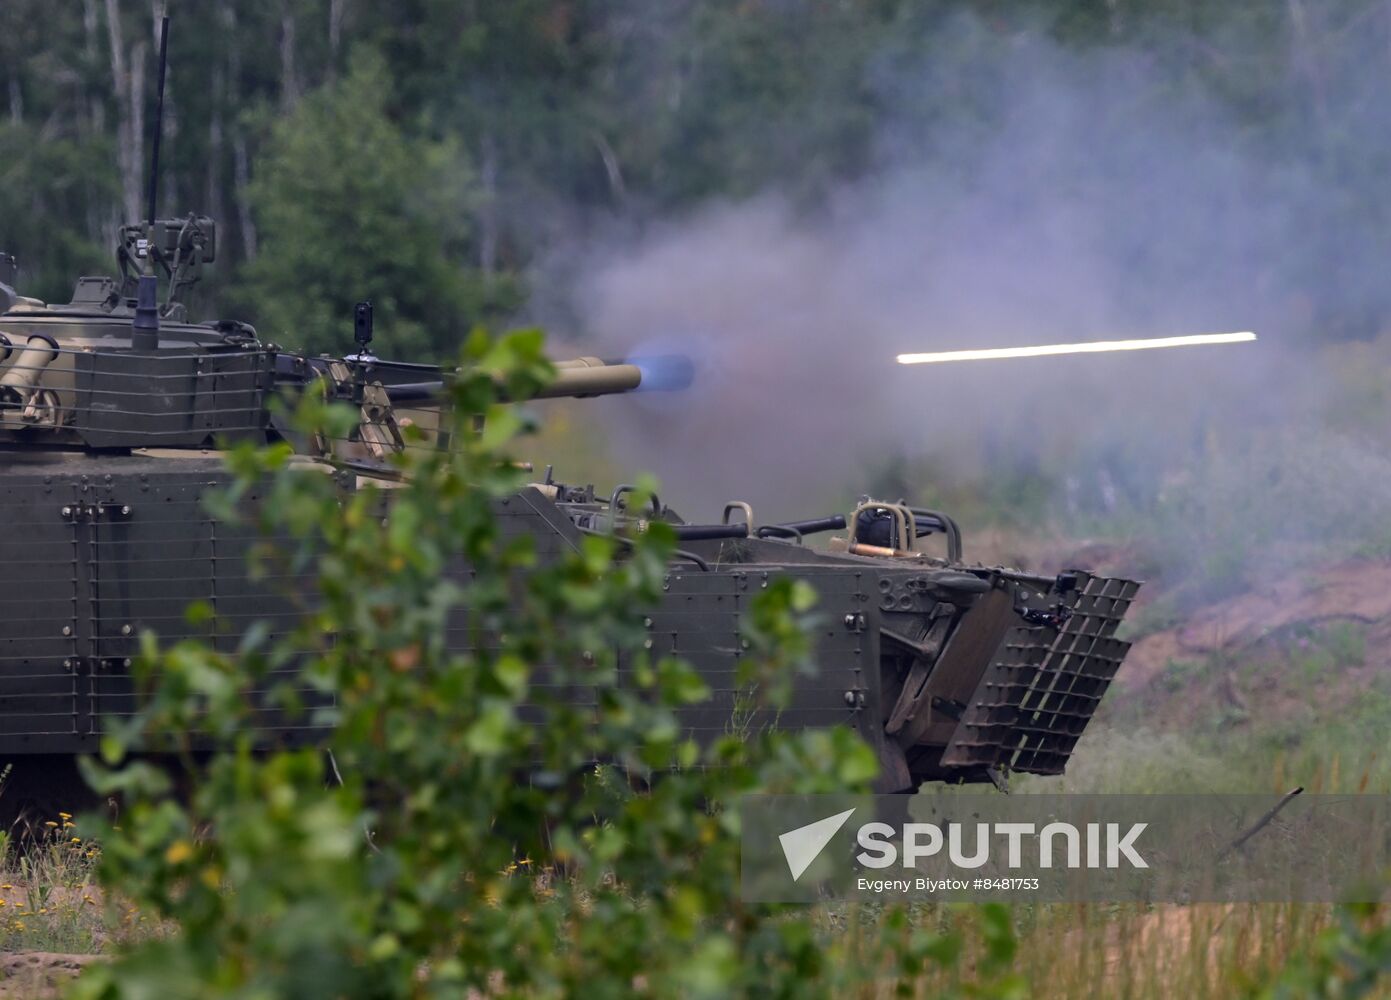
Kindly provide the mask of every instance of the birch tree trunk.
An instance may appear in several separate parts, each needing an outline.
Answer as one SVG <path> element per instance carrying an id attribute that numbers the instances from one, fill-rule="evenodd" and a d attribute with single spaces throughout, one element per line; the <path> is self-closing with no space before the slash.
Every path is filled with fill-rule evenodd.
<path id="1" fill-rule="evenodd" d="M 234 120 L 231 129 L 232 138 L 234 199 L 244 259 L 248 261 L 254 260 L 257 254 L 257 235 L 249 204 L 249 157 L 245 129 L 241 122 Z M 230 0 L 219 0 L 219 12 L 228 40 L 228 86 L 231 93 L 238 93 L 241 85 L 241 58 L 235 9 Z"/>
<path id="2" fill-rule="evenodd" d="M 296 29 L 293 10 L 289 3 L 283 3 L 282 8 L 280 45 L 281 79 L 281 105 L 286 112 L 291 111 L 297 105 L 300 95 L 300 86 L 296 70 L 295 33 Z"/>
<path id="3" fill-rule="evenodd" d="M 86 230 L 104 246 L 114 246 L 120 222 L 111 204 L 99 205 L 95 199 L 88 199 L 85 212 Z M 84 55 L 88 67 L 98 67 L 101 49 L 100 12 L 97 0 L 83 0 Z M 105 88 L 95 88 L 91 79 L 83 79 L 87 96 L 86 105 L 87 121 L 83 123 L 89 137 L 104 136 L 106 129 Z"/>
<path id="4" fill-rule="evenodd" d="M 222 170 L 225 153 L 224 146 L 223 106 L 226 98 L 225 72 L 221 62 L 213 64 L 210 86 L 212 108 L 209 122 L 206 181 L 203 211 L 220 223 L 223 218 L 223 191 Z"/>
<path id="5" fill-rule="evenodd" d="M 118 113 L 117 144 L 117 162 L 121 180 L 123 217 L 128 223 L 140 219 L 140 137 L 143 131 L 143 73 L 137 71 L 144 62 L 144 44 L 138 42 L 128 60 L 123 39 L 119 0 L 105 0 L 105 6 L 113 87 Z"/>
<path id="6" fill-rule="evenodd" d="M 330 57 L 329 64 L 327 68 L 327 79 L 333 79 L 336 73 L 336 66 L 341 44 L 342 29 L 345 10 L 344 0 L 330 0 L 328 34 Z"/>
<path id="7" fill-rule="evenodd" d="M 100 49 L 100 15 L 96 0 L 83 0 L 83 19 L 85 54 L 88 65 L 94 67 L 98 64 Z M 106 124 L 106 108 L 103 95 L 90 88 L 91 81 L 86 81 L 89 85 L 88 109 L 90 134 L 96 136 L 104 135 Z"/>

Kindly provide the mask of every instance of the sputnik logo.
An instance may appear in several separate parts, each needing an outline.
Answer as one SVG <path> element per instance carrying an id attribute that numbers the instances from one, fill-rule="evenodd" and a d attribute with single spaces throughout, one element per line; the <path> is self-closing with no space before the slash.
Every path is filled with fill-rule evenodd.
<path id="1" fill-rule="evenodd" d="M 796 881 L 816 859 L 834 836 L 844 825 L 854 812 L 853 808 L 781 834 L 779 840 L 792 877 Z"/>

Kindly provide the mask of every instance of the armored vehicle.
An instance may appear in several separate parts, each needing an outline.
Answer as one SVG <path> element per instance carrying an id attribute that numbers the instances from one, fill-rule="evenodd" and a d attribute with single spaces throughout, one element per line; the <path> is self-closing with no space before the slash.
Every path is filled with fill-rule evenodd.
<path id="1" fill-rule="evenodd" d="M 156 218 L 160 112 L 156 113 L 147 219 L 120 232 L 117 277 L 81 277 L 68 304 L 50 304 L 15 294 L 16 260 L 0 254 L 0 566 L 0 767 L 9 766 L 0 812 L 73 806 L 83 792 L 73 764 L 137 706 L 130 668 L 141 632 L 151 628 L 166 642 L 198 634 L 231 651 L 254 621 L 285 629 L 293 615 L 277 586 L 250 573 L 251 528 L 213 518 L 204 500 L 231 480 L 217 451 L 233 442 L 291 440 L 303 461 L 322 465 L 347 492 L 396 475 L 389 454 L 405 446 L 404 422 L 413 422 L 437 448 L 450 445 L 437 420 L 445 372 L 435 365 L 381 361 L 371 354 L 371 306 L 355 309 L 356 353 L 341 358 L 282 350 L 239 321 L 189 322 L 185 298 L 216 255 L 216 228 L 206 217 Z M 941 511 L 866 497 L 849 512 L 808 519 L 760 521 L 748 504 L 733 499 L 717 524 L 689 524 L 657 500 L 650 510 L 629 509 L 626 485 L 606 495 L 556 482 L 548 470 L 545 478 L 496 504 L 505 533 L 531 535 L 541 565 L 576 547 L 586 532 L 615 532 L 645 518 L 670 522 L 680 542 L 658 603 L 643 614 L 653 651 L 681 656 L 702 672 L 715 695 L 686 711 L 681 722 L 696 739 L 725 733 L 734 715 L 742 620 L 757 592 L 779 575 L 803 579 L 818 591 L 823 624 L 814 637 L 815 675 L 800 678 L 780 726 L 852 726 L 878 753 L 882 791 L 911 791 L 926 781 L 1002 782 L 1008 773 L 1060 774 L 1129 647 L 1114 634 L 1138 589 L 1136 582 L 1071 571 L 1048 577 L 966 563 L 957 522 Z M 612 362 L 583 358 L 559 363 L 547 395 L 591 396 L 681 385 L 691 372 L 680 360 Z M 272 400 L 314 385 L 357 408 L 359 422 L 346 441 L 297 437 L 280 424 Z M 326 737 L 267 708 L 256 720 L 268 739 Z M 162 108 L 168 18 L 161 31 L 159 101 Z M 212 618 L 194 625 L 184 612 L 201 600 Z M 840 531 L 819 549 L 807 539 Z"/>
<path id="2" fill-rule="evenodd" d="M 118 250 L 119 277 L 81 278 L 69 304 L 46 304 L 3 289 L 0 346 L 0 578 L 0 762 L 13 764 L 11 801 L 62 795 L 73 756 L 95 751 L 103 732 L 135 706 L 129 667 L 143 628 L 169 641 L 193 633 L 184 610 L 193 599 L 206 602 L 216 620 L 215 641 L 231 644 L 255 620 L 281 621 L 286 612 L 277 592 L 248 573 L 249 530 L 210 517 L 203 498 L 229 479 L 217 450 L 232 441 L 281 439 L 271 398 L 318 381 L 359 409 L 360 423 L 348 441 L 297 440 L 305 461 L 325 462 L 347 491 L 392 473 L 383 459 L 403 444 L 402 421 L 429 421 L 444 373 L 437 366 L 380 361 L 369 353 L 371 306 L 358 306 L 358 353 L 340 358 L 283 350 L 238 321 L 188 322 L 182 297 L 216 253 L 212 221 L 193 216 L 127 227 Z M 778 575 L 806 580 L 818 591 L 823 624 L 814 637 L 816 674 L 799 679 L 783 726 L 852 725 L 879 754 L 882 790 L 907 792 L 927 781 L 1001 781 L 1008 772 L 1059 774 L 1128 649 L 1115 633 L 1138 584 L 1075 570 L 1048 577 L 966 563 L 959 525 L 946 513 L 901 502 L 865 498 L 851 511 L 816 518 L 760 520 L 747 504 L 732 499 L 718 524 L 687 524 L 667 505 L 629 511 L 624 485 L 607 495 L 557 482 L 548 471 L 544 479 L 497 504 L 506 532 L 531 534 L 542 563 L 577 545 L 584 532 L 614 530 L 640 517 L 670 521 L 680 541 L 659 605 L 644 610 L 653 649 L 685 657 L 704 674 L 716 695 L 688 711 L 683 722 L 698 737 L 725 732 L 733 715 L 741 620 L 752 597 Z M 680 364 L 613 363 L 586 358 L 560 363 L 549 394 L 586 396 L 648 389 L 658 367 L 668 383 L 690 377 Z"/>

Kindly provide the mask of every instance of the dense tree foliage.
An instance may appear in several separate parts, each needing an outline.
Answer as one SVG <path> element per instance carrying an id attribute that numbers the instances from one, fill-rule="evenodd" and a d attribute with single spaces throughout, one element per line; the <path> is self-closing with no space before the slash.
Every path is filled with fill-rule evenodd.
<path id="1" fill-rule="evenodd" d="M 355 300 L 370 298 L 396 352 L 417 355 L 456 336 L 470 314 L 477 315 L 493 301 L 469 269 L 457 265 L 470 239 L 469 209 L 474 189 L 466 159 L 456 142 L 415 137 L 397 126 L 386 113 L 392 85 L 379 58 L 362 60 L 349 75 L 307 97 L 295 115 L 272 124 L 263 166 L 250 185 L 261 239 L 260 253 L 243 267 L 237 291 L 271 330 L 294 331 L 296 345 L 323 351 L 342 345 L 341 327 Z"/>
<path id="2" fill-rule="evenodd" d="M 219 219 L 221 260 L 207 307 L 256 319 L 278 341 L 322 345 L 342 304 L 369 293 L 384 302 L 407 344 L 451 354 L 468 322 L 514 311 L 527 267 L 564 232 L 602 217 L 636 223 L 716 197 L 745 195 L 772 187 L 812 205 L 838 181 L 872 170 L 885 152 L 884 123 L 901 135 L 931 136 L 940 123 L 968 121 L 982 110 L 969 67 L 1027 34 L 1046 34 L 1076 50 L 1130 45 L 1152 64 L 1157 89 L 1202 92 L 1232 111 L 1243 144 L 1280 162 L 1290 183 L 1348 190 L 1347 202 L 1308 222 L 1309 239 L 1348 253 L 1340 219 L 1365 234 L 1386 211 L 1358 199 L 1391 154 L 1391 141 L 1378 125 L 1390 52 L 1391 10 L 1383 0 L 1317 5 L 1301 0 L 989 0 L 674 0 L 668 3 L 450 0 L 269 0 L 176 5 L 163 0 L 81 0 L 59 5 L 7 0 L 0 13 L 0 245 L 21 257 L 26 292 L 62 300 L 75 272 L 100 268 L 120 222 L 139 215 L 153 102 L 156 18 L 168 9 L 175 17 L 160 213 L 205 212 Z M 943 50 L 942 25 L 967 15 L 981 28 Z M 1331 275 L 1326 290 L 1354 314 L 1363 305 Z M 1351 250 L 1371 256 L 1388 250 L 1373 236 Z"/>

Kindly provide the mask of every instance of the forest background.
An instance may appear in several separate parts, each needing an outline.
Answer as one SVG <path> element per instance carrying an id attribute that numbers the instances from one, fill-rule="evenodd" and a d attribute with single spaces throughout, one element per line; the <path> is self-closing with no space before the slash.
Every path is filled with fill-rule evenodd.
<path id="1" fill-rule="evenodd" d="M 5 0 L 0 15 L 0 247 L 20 256 L 24 292 L 64 302 L 76 273 L 106 272 L 119 225 L 142 216 L 159 17 L 174 16 L 159 213 L 205 212 L 219 222 L 219 260 L 203 301 L 207 315 L 238 315 L 312 350 L 339 348 L 351 302 L 372 297 L 397 354 L 452 354 L 470 324 L 514 318 L 540 299 L 555 313 L 562 268 L 545 267 L 558 247 L 597 231 L 636 234 L 710 204 L 776 191 L 804 212 L 823 211 L 838 190 L 901 160 L 904 145 L 945 157 L 931 138 L 990 131 L 1001 108 L 982 93 L 980 67 L 1039 37 L 1066 53 L 1140 52 L 1146 65 L 1133 110 L 1189 92 L 1222 109 L 1232 149 L 1271 158 L 1307 183 L 1349 195 L 1321 202 L 1300 220 L 1300 236 L 1338 256 L 1356 231 L 1358 251 L 1385 260 L 1391 246 L 1390 199 L 1371 205 L 1358 199 L 1391 159 L 1391 135 L 1368 117 L 1391 80 L 1391 4 L 1376 0 L 1311 5 L 1303 0 L 927 0 L 672 0 L 668 2 L 412 0 L 386 5 L 357 0 L 153 0 Z M 1372 303 L 1356 301 L 1330 263 L 1299 287 L 1310 330 L 1339 338 L 1379 333 L 1387 317 Z"/>

